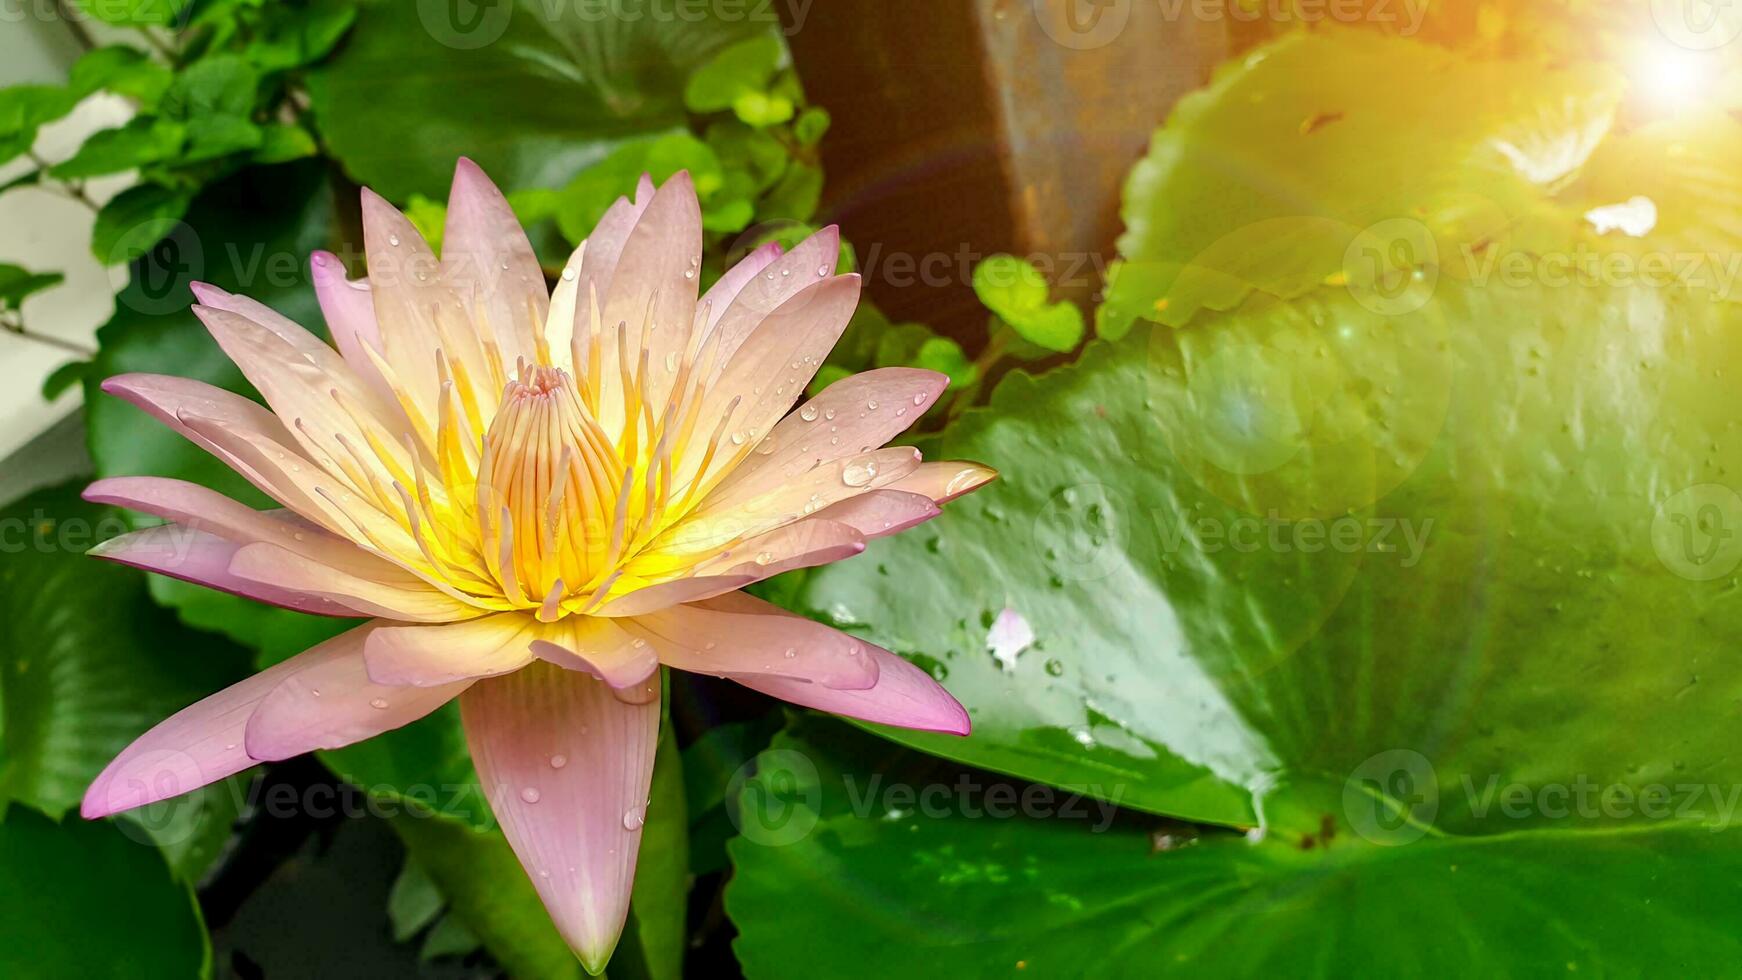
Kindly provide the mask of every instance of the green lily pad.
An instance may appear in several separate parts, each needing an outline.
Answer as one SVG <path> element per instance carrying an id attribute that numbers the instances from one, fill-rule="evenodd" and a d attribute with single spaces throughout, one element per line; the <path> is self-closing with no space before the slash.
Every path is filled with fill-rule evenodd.
<path id="1" fill-rule="evenodd" d="M 21 805 L 8 808 L 0 825 L 0 973 L 15 977 L 121 977 L 148 980 L 212 976 L 211 949 L 199 908 L 189 886 L 174 880 L 156 851 L 124 836 L 113 823 L 87 823 L 74 816 L 59 824 Z"/>
<path id="2" fill-rule="evenodd" d="M 725 904 L 740 933 L 734 948 L 747 974 L 756 977 L 883 977 L 925 962 L 928 971 L 968 976 L 1305 976 L 1436 975 L 1448 970 L 1498 976 L 1729 974 L 1742 948 L 1736 934 L 1737 830 L 1716 832 L 1672 823 L 1593 833 L 1524 832 L 1480 838 L 1431 837 L 1393 848 L 1338 835 L 1305 850 L 1292 841 L 1195 832 L 1124 817 L 1111 821 L 1045 787 L 1014 786 L 885 747 L 829 721 L 811 720 L 778 738 L 750 789 L 767 813 L 782 813 L 791 832 L 764 837 L 770 826 L 746 815 L 745 835 L 730 842 L 735 868 Z"/>

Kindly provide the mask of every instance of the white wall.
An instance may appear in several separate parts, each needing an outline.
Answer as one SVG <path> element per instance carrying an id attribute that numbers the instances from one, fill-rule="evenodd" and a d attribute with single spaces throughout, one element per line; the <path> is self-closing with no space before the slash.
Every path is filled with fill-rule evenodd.
<path id="1" fill-rule="evenodd" d="M 33 330 L 87 347 L 94 346 L 94 333 L 113 311 L 113 294 L 125 280 L 125 268 L 107 270 L 91 256 L 88 246 L 93 214 L 86 206 L 50 190 L 26 186 L 0 195 L 0 260 L 38 271 L 59 271 L 67 277 L 62 284 L 28 299 L 23 308 L 25 325 Z M 77 408 L 81 397 L 76 387 L 51 404 L 40 398 L 40 383 L 52 369 L 74 357 L 66 352 L 0 330 L 0 459 L 4 459 Z M 72 26 L 60 20 L 28 17 L 0 25 L 0 85 L 65 81 L 67 70 L 83 49 Z M 126 121 L 132 110 L 123 99 L 100 94 L 87 100 L 68 118 L 42 130 L 35 151 L 52 162 L 70 156 L 87 133 Z M 87 192 L 100 203 L 130 183 L 130 177 L 94 181 Z M 29 170 L 31 163 L 21 160 L 0 166 L 0 185 Z M 27 14 L 44 6 L 30 3 L 23 8 Z"/>

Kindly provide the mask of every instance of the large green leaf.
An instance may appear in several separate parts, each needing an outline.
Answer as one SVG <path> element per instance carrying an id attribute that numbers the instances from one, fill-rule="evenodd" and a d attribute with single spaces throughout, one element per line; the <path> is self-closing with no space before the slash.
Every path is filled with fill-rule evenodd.
<path id="1" fill-rule="evenodd" d="M 10 977 L 99 977 L 175 980 L 212 975 L 210 945 L 197 903 L 187 885 L 176 882 L 156 851 L 127 838 L 109 823 L 87 823 L 74 816 L 61 825 L 21 805 L 8 808 L 0 825 L 0 974 Z"/>
<path id="2" fill-rule="evenodd" d="M 1335 834 L 1309 850 L 1277 837 L 1255 842 L 1228 832 L 1198 835 L 1127 819 L 1108 822 L 1097 809 L 1039 787 L 1014 787 L 885 746 L 825 720 L 812 720 L 779 738 L 746 794 L 759 808 L 743 817 L 745 835 L 730 843 L 736 871 L 726 893 L 727 908 L 741 932 L 734 948 L 749 977 L 887 977 L 923 963 L 928 974 L 977 976 L 1369 976 L 1732 975 L 1742 946 L 1734 927 L 1742 908 L 1733 880 L 1742 867 L 1737 829 L 1715 832 L 1673 823 L 1585 833 L 1530 831 L 1478 838 L 1432 837 L 1394 848 Z"/>
<path id="3" fill-rule="evenodd" d="M 1017 374 L 927 450 L 991 463 L 1004 477 L 925 528 L 875 544 L 863 557 L 812 574 L 798 603 L 923 660 L 969 708 L 976 732 L 965 741 L 894 731 L 891 737 L 977 765 L 1098 792 L 1127 805 L 1201 820 L 1247 824 L 1235 786 L 1259 799 L 1272 827 L 1309 834 L 1346 779 L 1383 752 L 1420 752 L 1440 793 L 1435 826 L 1473 834 L 1516 829 L 1522 821 L 1483 819 L 1464 782 L 1544 786 L 1582 779 L 1615 786 L 1742 779 L 1726 719 L 1742 689 L 1742 664 L 1724 654 L 1742 640 L 1742 618 L 1728 598 L 1742 554 L 1742 499 L 1728 486 L 1742 462 L 1742 436 L 1724 366 L 1742 357 L 1737 308 L 1689 288 L 1465 287 L 1442 281 L 1432 301 L 1408 315 L 1379 315 L 1339 288 L 1230 315 L 1179 332 L 1155 326 L 1037 380 Z M 1034 647 L 1002 662 L 986 652 L 987 624 L 1006 605 L 1032 626 Z"/>
<path id="4" fill-rule="evenodd" d="M 683 89 L 690 71 L 730 44 L 776 29 L 771 8 L 728 15 L 701 6 L 681 11 L 656 0 L 609 0 L 603 3 L 553 5 L 532 0 L 486 4 L 419 3 L 415 17 L 388 3 L 365 4 L 349 42 L 309 80 L 327 145 L 353 178 L 398 201 L 416 193 L 439 198 L 445 194 L 456 156 L 470 155 L 505 188 L 557 187 L 628 138 L 660 132 L 684 123 Z"/>
<path id="5" fill-rule="evenodd" d="M 165 717 L 242 676 L 248 666 L 245 652 L 218 638 L 186 629 L 150 599 L 144 574 L 86 557 L 83 551 L 128 528 L 117 511 L 79 501 L 76 485 L 34 493 L 0 510 L 0 527 L 6 528 L 6 558 L 0 568 L 0 802 L 18 800 L 58 818 L 77 805 L 90 781 L 133 739 Z M 184 867 L 195 873 L 211 855 L 211 834 L 221 843 L 236 812 L 201 794 L 146 809 L 133 819 L 143 832 L 132 836 L 194 851 Z"/>
<path id="6" fill-rule="evenodd" d="M 1616 73 L 1600 67 L 1545 69 L 1536 63 L 1477 60 L 1438 46 L 1352 30 L 1293 34 L 1223 68 L 1209 87 L 1183 99 L 1127 182 L 1122 216 L 1126 225 L 1102 313 L 1103 331 L 1118 336 L 1138 318 L 1181 325 L 1201 309 L 1230 310 L 1253 290 L 1287 299 L 1341 274 L 1361 290 L 1400 272 L 1452 258 L 1461 248 L 1487 242 L 1533 211 L 1583 163 L 1612 127 L 1623 84 Z"/>

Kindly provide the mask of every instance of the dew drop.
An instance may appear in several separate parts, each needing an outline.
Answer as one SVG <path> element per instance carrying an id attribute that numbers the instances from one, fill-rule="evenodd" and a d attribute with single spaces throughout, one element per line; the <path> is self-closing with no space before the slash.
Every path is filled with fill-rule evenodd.
<path id="1" fill-rule="evenodd" d="M 869 400 L 867 403 L 867 409 L 870 411 L 876 411 L 879 407 L 879 403 L 875 400 Z"/>
<path id="2" fill-rule="evenodd" d="M 814 421 L 818 415 L 818 411 L 814 405 L 806 405 L 800 411 L 800 417 L 805 421 Z"/>
<path id="3" fill-rule="evenodd" d="M 395 234 L 389 236 L 389 245 L 396 247 L 400 245 L 400 238 Z"/>
<path id="4" fill-rule="evenodd" d="M 565 754 L 555 754 L 550 757 L 549 764 L 552 769 L 560 769 L 567 765 L 568 760 Z"/>
<path id="5" fill-rule="evenodd" d="M 817 273 L 819 277 L 826 277 L 828 274 L 829 268 L 826 264 L 818 266 Z"/>
<path id="6" fill-rule="evenodd" d="M 782 655 L 787 659 L 795 659 L 797 651 L 792 647 L 787 647 Z"/>
<path id="7" fill-rule="evenodd" d="M 571 267 L 562 269 L 561 278 L 565 281 L 574 281 L 577 277 L 576 271 Z"/>
<path id="8" fill-rule="evenodd" d="M 541 794 L 538 789 L 531 787 L 525 787 L 520 794 L 521 798 L 528 804 L 535 804 L 539 802 L 541 798 Z"/>
<path id="9" fill-rule="evenodd" d="M 377 697 L 371 700 L 370 703 L 371 707 L 379 710 L 386 709 L 389 705 L 388 701 L 384 698 Z"/>
<path id="10" fill-rule="evenodd" d="M 831 409 L 825 412 L 824 415 L 825 420 L 830 420 L 834 419 L 836 414 L 835 410 Z"/>
<path id="11" fill-rule="evenodd" d="M 1048 659 L 1044 666 L 1045 672 L 1049 675 L 1055 677 L 1061 676 L 1064 672 L 1064 665 L 1057 659 Z"/>
<path id="12" fill-rule="evenodd" d="M 755 560 L 758 565 L 766 565 L 770 563 L 774 560 L 774 555 L 768 551 L 763 551 L 755 554 Z"/>
<path id="13" fill-rule="evenodd" d="M 872 460 L 860 460 L 848 464 L 842 471 L 842 482 L 848 486 L 859 487 L 867 485 L 877 474 L 877 463 Z"/>
<path id="14" fill-rule="evenodd" d="M 645 806 L 633 808 L 625 812 L 623 818 L 624 829 L 632 831 L 641 828 L 645 822 Z"/>
<path id="15" fill-rule="evenodd" d="M 644 648 L 646 645 L 646 641 L 639 637 L 632 640 L 631 647 L 637 649 Z"/>
<path id="16" fill-rule="evenodd" d="M 743 432 L 735 432 L 731 434 L 731 440 L 734 445 L 742 445 L 745 440 L 745 436 Z"/>
<path id="17" fill-rule="evenodd" d="M 924 393 L 914 395 L 912 400 L 914 405 L 918 406 L 923 404 L 925 400 Z"/>

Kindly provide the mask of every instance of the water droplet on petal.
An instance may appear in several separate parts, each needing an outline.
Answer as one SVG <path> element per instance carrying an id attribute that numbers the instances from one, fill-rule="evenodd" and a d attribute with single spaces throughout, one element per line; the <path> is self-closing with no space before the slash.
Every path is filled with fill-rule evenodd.
<path id="1" fill-rule="evenodd" d="M 371 700 L 370 703 L 371 707 L 379 710 L 386 709 L 389 705 L 388 701 L 384 698 L 377 697 Z"/>
<path id="2" fill-rule="evenodd" d="M 576 271 L 571 267 L 562 269 L 561 278 L 565 281 L 573 281 L 576 279 L 577 275 Z"/>
<path id="3" fill-rule="evenodd" d="M 742 445 L 745 441 L 745 434 L 742 432 L 735 432 L 731 434 L 731 440 L 734 445 Z"/>
<path id="4" fill-rule="evenodd" d="M 869 400 L 867 404 L 868 411 L 876 411 L 879 407 L 879 403 L 875 400 Z"/>
<path id="5" fill-rule="evenodd" d="M 842 482 L 848 486 L 859 487 L 867 485 L 876 475 L 878 468 L 875 460 L 857 460 L 847 465 L 842 472 Z"/>
<path id="6" fill-rule="evenodd" d="M 829 270 L 829 268 L 826 264 L 818 266 L 817 273 L 819 277 L 827 277 Z"/>
<path id="7" fill-rule="evenodd" d="M 800 411 L 800 417 L 805 421 L 814 421 L 818 415 L 818 409 L 813 405 L 806 405 Z"/>
<path id="8" fill-rule="evenodd" d="M 645 822 L 645 805 L 627 810 L 623 817 L 623 825 L 625 829 L 631 831 L 641 828 Z"/>
<path id="9" fill-rule="evenodd" d="M 774 555 L 768 551 L 763 551 L 755 554 L 755 560 L 758 565 L 766 565 L 770 563 L 774 560 Z"/>
<path id="10" fill-rule="evenodd" d="M 787 659 L 795 659 L 797 653 L 796 648 L 789 647 L 784 650 L 783 656 Z"/>
<path id="11" fill-rule="evenodd" d="M 395 234 L 389 236 L 389 245 L 396 247 L 400 245 L 400 238 Z"/>
<path id="12" fill-rule="evenodd" d="M 541 794 L 538 789 L 531 787 L 525 787 L 520 794 L 521 798 L 528 804 L 535 804 L 539 802 L 541 798 Z"/>
<path id="13" fill-rule="evenodd" d="M 922 393 L 914 395 L 913 400 L 913 404 L 917 406 L 923 404 L 925 400 L 925 395 Z"/>
<path id="14" fill-rule="evenodd" d="M 632 640 L 631 646 L 636 649 L 644 648 L 646 645 L 646 641 L 639 637 Z"/>
<path id="15" fill-rule="evenodd" d="M 831 409 L 824 412 L 824 418 L 827 420 L 832 420 L 836 414 L 835 410 Z"/>
<path id="16" fill-rule="evenodd" d="M 568 760 L 566 755 L 561 754 L 555 754 L 549 759 L 549 764 L 552 769 L 560 769 L 567 765 Z"/>

